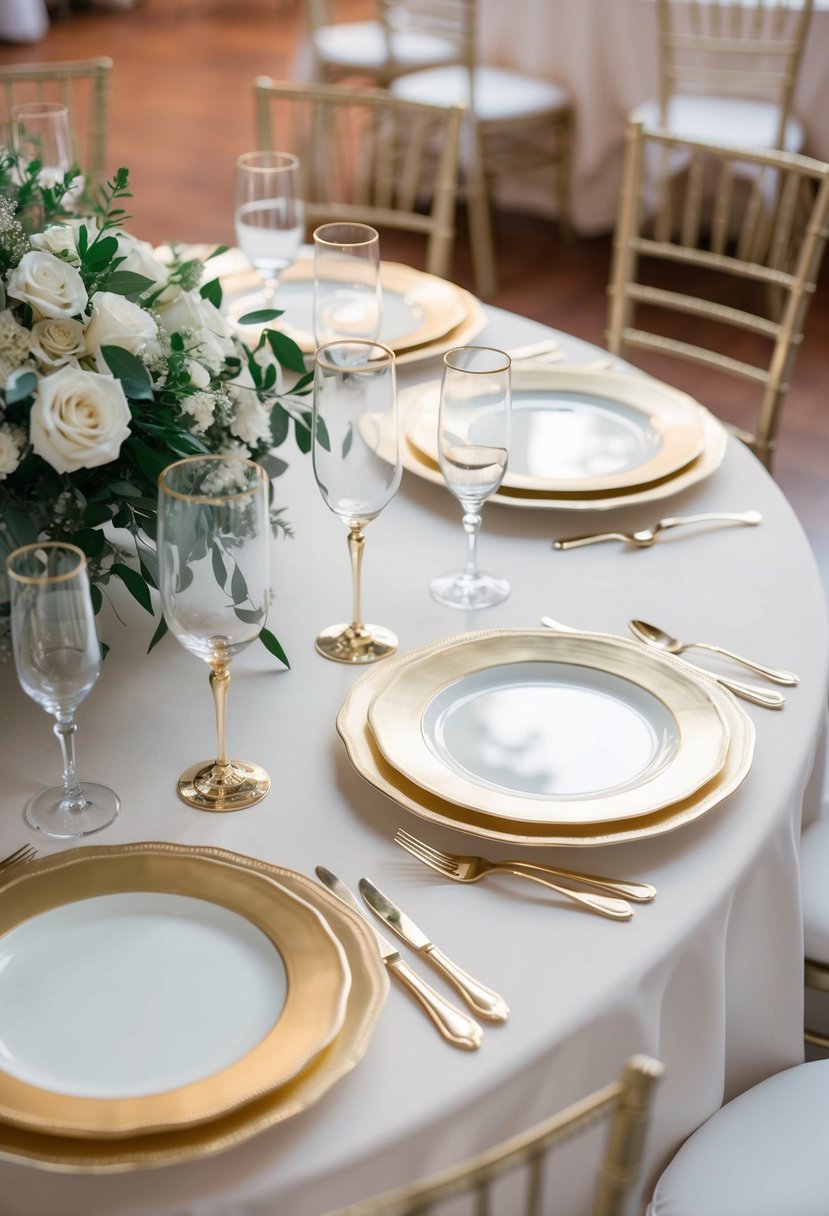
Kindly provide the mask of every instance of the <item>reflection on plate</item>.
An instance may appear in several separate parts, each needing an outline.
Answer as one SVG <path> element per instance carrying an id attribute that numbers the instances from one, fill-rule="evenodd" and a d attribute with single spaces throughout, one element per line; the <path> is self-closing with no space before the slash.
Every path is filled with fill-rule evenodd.
<path id="1" fill-rule="evenodd" d="M 728 434 L 723 424 L 705 409 L 699 406 L 704 441 L 703 452 L 685 468 L 674 474 L 650 484 L 616 492 L 591 491 L 563 493 L 501 487 L 486 501 L 492 504 L 538 510 L 583 511 L 599 511 L 647 503 L 676 495 L 710 476 L 721 466 L 726 451 Z M 439 466 L 413 446 L 405 436 L 409 410 L 419 391 L 415 388 L 403 390 L 398 396 L 403 438 L 400 445 L 403 468 L 422 479 L 445 488 L 445 483 Z M 390 430 L 383 438 L 383 449 L 386 453 L 394 446 Z"/>
<path id="2" fill-rule="evenodd" d="M 461 325 L 467 317 L 466 294 L 450 282 L 401 264 L 382 262 L 380 275 L 383 295 L 383 308 L 379 340 L 397 353 L 433 343 Z M 277 294 L 277 308 L 284 309 L 285 315 L 280 324 L 307 354 L 313 353 L 315 346 L 313 334 L 313 300 L 314 260 L 299 260 L 282 274 Z M 224 309 L 232 319 L 249 311 L 244 302 L 245 295 L 261 289 L 261 278 L 250 270 L 228 276 L 222 280 Z M 255 340 L 259 330 L 237 326 L 242 337 Z"/>
<path id="3" fill-rule="evenodd" d="M 689 795 L 712 779 L 724 764 L 728 741 L 726 724 L 707 688 L 681 670 L 659 662 L 658 655 L 610 638 L 580 637 L 543 630 L 463 636 L 445 641 L 438 653 L 407 655 L 370 705 L 368 721 L 383 757 L 402 775 L 445 800 L 496 817 L 559 824 L 590 824 L 649 814 Z"/>
<path id="4" fill-rule="evenodd" d="M 701 454 L 704 439 L 699 407 L 692 398 L 649 377 L 605 371 L 579 371 L 565 367 L 513 369 L 513 423 L 509 465 L 503 487 L 558 493 L 608 492 L 645 485 L 680 471 Z M 437 465 L 437 426 L 440 384 L 436 382 L 419 387 L 405 413 L 406 438 L 423 455 Z"/>
<path id="5" fill-rule="evenodd" d="M 352 978 L 342 1027 L 332 1042 L 293 1080 L 215 1119 L 159 1133 L 105 1139 L 79 1138 L 48 1134 L 0 1122 L 0 1157 L 63 1171 L 101 1173 L 159 1166 L 196 1159 L 228 1149 L 308 1108 L 360 1061 L 368 1046 L 388 990 L 388 980 L 370 930 L 361 919 L 316 882 L 296 872 L 221 850 L 154 843 L 112 847 L 84 847 L 83 854 L 104 859 L 115 853 L 145 858 L 170 857 L 185 865 L 193 859 L 208 859 L 239 870 L 243 875 L 258 875 L 275 891 L 277 884 L 317 911 L 329 923 L 343 951 Z M 39 869 L 50 867 L 57 858 L 32 864 Z"/>
<path id="6" fill-rule="evenodd" d="M 0 889 L 0 1116 L 9 1122 L 68 1135 L 107 1137 L 168 1128 L 209 1120 L 293 1079 L 335 1037 L 344 1019 L 350 978 L 342 950 L 322 917 L 292 893 L 258 876 L 209 858 L 127 853 L 115 850 L 103 857 L 83 848 L 28 869 Z"/>
<path id="7" fill-rule="evenodd" d="M 718 804 L 738 787 L 750 769 L 755 737 L 753 723 L 731 695 L 722 690 L 713 678 L 698 674 L 673 656 L 655 655 L 661 661 L 677 667 L 704 685 L 725 719 L 730 741 L 724 766 L 712 780 L 688 797 L 650 815 L 596 824 L 540 823 L 517 818 L 507 819 L 463 808 L 427 791 L 402 775 L 382 756 L 367 720 L 370 705 L 395 670 L 414 656 L 438 654 L 453 640 L 430 644 L 409 655 L 391 659 L 357 679 L 338 714 L 337 727 L 355 771 L 398 805 L 433 823 L 454 828 L 483 839 L 538 846 L 599 846 L 625 842 L 670 832 L 700 817 Z M 572 637 L 604 638 L 636 649 L 638 643 L 596 634 L 568 634 Z M 484 639 L 492 634 L 482 633 L 467 636 Z"/>

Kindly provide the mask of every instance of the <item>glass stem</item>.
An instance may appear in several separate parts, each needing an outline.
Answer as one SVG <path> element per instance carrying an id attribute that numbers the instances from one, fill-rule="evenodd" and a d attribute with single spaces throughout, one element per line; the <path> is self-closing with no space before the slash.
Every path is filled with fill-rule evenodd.
<path id="1" fill-rule="evenodd" d="M 78 782 L 76 771 L 74 736 L 77 728 L 73 716 L 58 718 L 53 728 L 60 745 L 63 765 L 63 795 L 60 802 L 60 811 L 68 813 L 81 811 L 89 804 Z"/>
<path id="2" fill-rule="evenodd" d="M 352 570 L 353 596 L 352 628 L 355 632 L 359 632 L 363 629 L 360 592 L 361 582 L 361 569 L 365 538 L 360 526 L 352 524 L 349 531 L 348 544 Z"/>
<path id="3" fill-rule="evenodd" d="M 482 521 L 480 513 L 466 511 L 463 516 L 463 525 L 467 538 L 467 561 L 463 576 L 468 579 L 477 579 L 479 573 L 477 561 L 477 539 Z"/>
<path id="4" fill-rule="evenodd" d="M 214 700 L 217 735 L 217 746 L 216 765 L 223 768 L 228 766 L 226 735 L 226 711 L 227 695 L 230 682 L 230 670 L 229 663 L 223 660 L 217 660 L 212 664 L 209 680 Z"/>

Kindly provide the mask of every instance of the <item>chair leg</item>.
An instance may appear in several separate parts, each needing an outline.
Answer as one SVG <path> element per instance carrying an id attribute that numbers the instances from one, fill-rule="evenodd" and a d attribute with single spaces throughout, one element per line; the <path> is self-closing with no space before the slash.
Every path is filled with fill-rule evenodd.
<path id="1" fill-rule="evenodd" d="M 478 294 L 484 299 L 492 297 L 497 289 L 497 277 L 495 263 L 490 204 L 483 161 L 483 152 L 481 135 L 477 125 L 470 124 L 470 149 L 466 197 L 473 270 Z"/>

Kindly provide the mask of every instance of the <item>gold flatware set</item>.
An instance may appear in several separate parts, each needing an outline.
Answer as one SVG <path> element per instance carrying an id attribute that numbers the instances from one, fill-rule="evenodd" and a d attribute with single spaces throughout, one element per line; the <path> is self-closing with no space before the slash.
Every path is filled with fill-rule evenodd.
<path id="1" fill-rule="evenodd" d="M 551 543 L 555 550 L 567 550 L 612 540 L 618 540 L 636 547 L 647 548 L 654 544 L 662 533 L 676 528 L 713 522 L 733 523 L 737 525 L 758 526 L 763 519 L 759 512 L 753 510 L 741 513 L 725 512 L 705 513 L 687 516 L 663 518 L 651 527 L 633 531 L 608 531 L 597 533 L 591 533 L 555 540 Z"/>

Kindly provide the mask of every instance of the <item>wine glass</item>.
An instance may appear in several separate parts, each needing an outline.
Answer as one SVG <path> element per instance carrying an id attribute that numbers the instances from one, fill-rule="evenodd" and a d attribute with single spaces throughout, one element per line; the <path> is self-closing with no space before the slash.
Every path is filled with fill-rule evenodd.
<path id="1" fill-rule="evenodd" d="M 263 281 L 265 290 L 247 295 L 235 303 L 234 312 L 240 316 L 253 309 L 274 309 L 280 274 L 294 261 L 304 235 L 304 206 L 302 196 L 299 159 L 293 153 L 258 151 L 243 154 L 237 158 L 235 184 L 235 227 L 237 244 Z"/>
<path id="2" fill-rule="evenodd" d="M 381 512 L 395 494 L 401 478 L 394 354 L 380 343 L 349 340 L 323 345 L 315 354 L 312 457 L 315 478 L 328 508 L 347 525 L 353 584 L 353 622 L 324 629 L 316 639 L 316 649 L 327 658 L 350 664 L 371 663 L 394 653 L 399 641 L 387 628 L 362 622 L 360 598 L 360 575 L 365 540 L 363 528 Z"/>
<path id="3" fill-rule="evenodd" d="M 51 186 L 60 181 L 73 165 L 73 158 L 68 109 L 66 105 L 57 102 L 35 101 L 12 106 L 12 139 L 14 147 L 23 162 L 27 165 L 35 161 L 40 163 L 39 179 L 44 185 Z"/>
<path id="4" fill-rule="evenodd" d="M 474 609 L 492 606 L 504 600 L 511 589 L 505 579 L 482 573 L 477 565 L 477 538 L 481 523 L 481 507 L 502 482 L 508 460 L 511 426 L 511 361 L 508 355 L 497 349 L 471 346 L 452 349 L 444 357 L 438 425 L 438 452 L 440 466 L 447 486 L 463 506 L 463 524 L 467 537 L 467 561 L 464 569 L 432 580 L 429 591 L 439 603 L 456 608 Z"/>
<path id="5" fill-rule="evenodd" d="M 314 231 L 315 268 L 313 310 L 314 337 L 317 347 L 342 339 L 375 341 L 379 336 L 382 308 L 380 277 L 379 237 L 376 229 L 364 224 L 335 222 L 322 225 Z"/>
<path id="6" fill-rule="evenodd" d="M 266 621 L 270 596 L 269 569 L 269 495 L 267 474 L 259 465 L 236 456 L 192 456 L 168 466 L 159 477 L 157 543 L 162 607 L 167 625 L 185 649 L 209 664 L 217 727 L 217 759 L 191 766 L 178 781 L 178 793 L 187 804 L 207 811 L 233 811 L 254 805 L 267 795 L 271 783 L 263 767 L 248 762 L 228 759 L 226 741 L 226 704 L 232 658 L 258 637 Z"/>
<path id="7" fill-rule="evenodd" d="M 75 758 L 76 709 L 98 680 L 102 656 L 96 630 L 85 555 L 77 546 L 55 542 L 38 542 L 14 550 L 7 558 L 6 568 L 9 579 L 12 644 L 18 677 L 24 692 L 55 717 L 54 731 L 60 744 L 63 763 L 63 784 L 42 790 L 27 802 L 24 814 L 30 826 L 50 837 L 67 838 L 86 836 L 110 825 L 120 812 L 120 800 L 113 790 L 99 782 L 78 782 Z"/>

